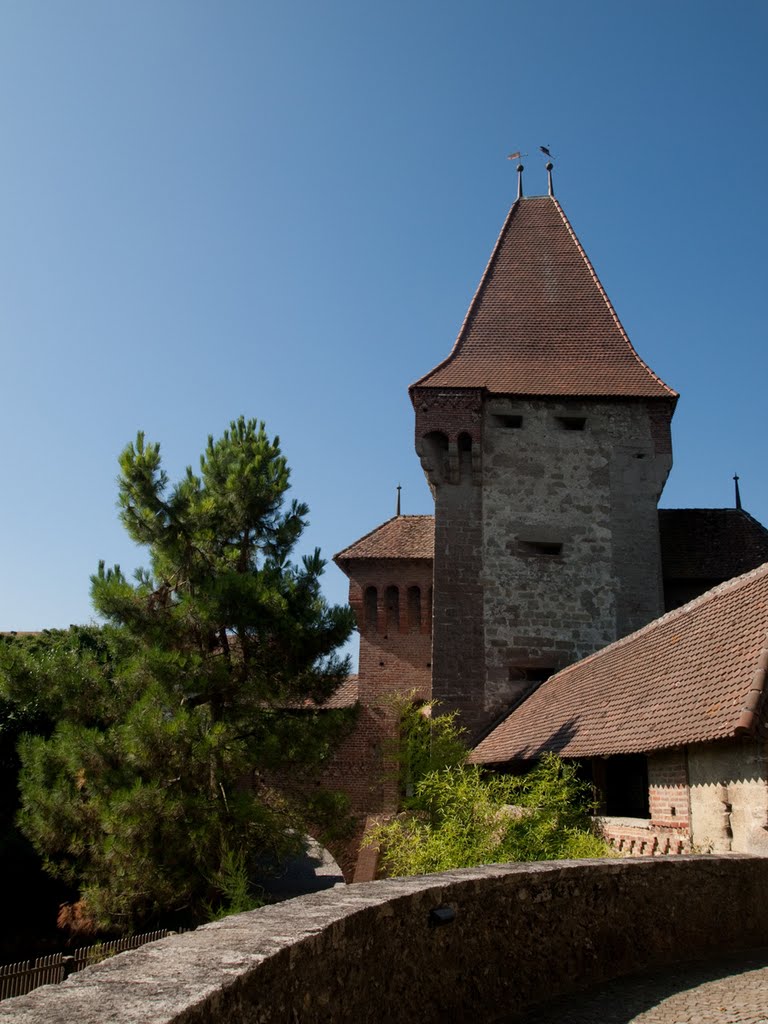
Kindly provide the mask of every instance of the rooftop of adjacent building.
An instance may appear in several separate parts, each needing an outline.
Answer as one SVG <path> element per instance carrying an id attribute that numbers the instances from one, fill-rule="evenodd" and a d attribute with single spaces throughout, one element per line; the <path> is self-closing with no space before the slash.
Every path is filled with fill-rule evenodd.
<path id="1" fill-rule="evenodd" d="M 476 747 L 471 759 L 484 764 L 537 758 L 544 751 L 553 751 L 572 758 L 644 752 L 758 733 L 765 730 L 765 688 L 768 671 L 768 563 L 725 583 L 547 679 Z"/>
<path id="2" fill-rule="evenodd" d="M 688 580 L 723 581 L 750 570 L 768 560 L 768 530 L 742 508 L 695 509 L 659 509 L 659 523 L 664 577 L 668 580 Z M 334 556 L 334 560 L 346 571 L 351 562 L 394 559 L 411 560 L 432 560 L 434 556 L 434 515 L 399 515 L 387 520 Z"/>
<path id="3" fill-rule="evenodd" d="M 411 391 L 422 388 L 482 388 L 492 393 L 521 395 L 661 398 L 674 401 L 678 394 L 666 385 L 637 354 L 621 324 L 587 256 L 556 198 L 551 196 L 519 197 L 511 208 L 450 355 L 411 386 Z"/>

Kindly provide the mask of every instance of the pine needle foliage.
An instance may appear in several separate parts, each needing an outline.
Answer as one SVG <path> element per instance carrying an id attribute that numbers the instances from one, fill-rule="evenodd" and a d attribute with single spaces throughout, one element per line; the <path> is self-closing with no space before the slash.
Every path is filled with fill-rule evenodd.
<path id="1" fill-rule="evenodd" d="M 306 524 L 307 505 L 286 499 L 290 475 L 277 438 L 268 437 L 263 423 L 239 418 L 219 439 L 209 438 L 197 474 L 191 468 L 172 486 L 162 466 L 159 446 L 140 435 L 120 454 L 119 516 L 132 539 L 147 549 L 150 564 L 131 580 L 102 562 L 91 581 L 94 607 L 107 624 L 18 640 L 0 647 L 0 692 L 21 706 L 35 697 L 50 728 L 29 733 L 21 742 L 21 827 L 54 875 L 78 887 L 89 912 L 100 927 L 125 932 L 175 920 L 193 923 L 222 908 L 249 903 L 257 865 L 278 859 L 299 844 L 302 824 L 294 808 L 259 780 L 261 770 L 321 763 L 350 722 L 343 712 L 295 713 L 310 698 L 321 702 L 348 675 L 348 661 L 335 653 L 354 627 L 350 608 L 328 605 L 319 589 L 324 563 L 318 551 L 295 562 L 291 556 Z"/>

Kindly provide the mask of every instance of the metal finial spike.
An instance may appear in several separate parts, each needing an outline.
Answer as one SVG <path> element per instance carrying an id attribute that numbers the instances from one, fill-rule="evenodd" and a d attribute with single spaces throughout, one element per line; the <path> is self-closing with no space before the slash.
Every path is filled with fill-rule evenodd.
<path id="1" fill-rule="evenodd" d="M 742 509 L 741 499 L 739 485 L 739 478 L 738 474 L 734 474 L 733 478 L 735 486 L 735 505 L 736 509 Z"/>
<path id="2" fill-rule="evenodd" d="M 547 171 L 548 179 L 548 192 L 549 196 L 554 196 L 553 183 L 552 176 L 553 164 L 550 160 L 545 166 Z"/>
<path id="3" fill-rule="evenodd" d="M 517 167 L 518 181 L 518 187 L 517 200 L 521 199 L 523 196 L 523 174 L 524 166 L 520 163 Z"/>
<path id="4" fill-rule="evenodd" d="M 396 516 L 400 517 L 401 513 L 401 485 L 398 484 L 397 487 Z"/>

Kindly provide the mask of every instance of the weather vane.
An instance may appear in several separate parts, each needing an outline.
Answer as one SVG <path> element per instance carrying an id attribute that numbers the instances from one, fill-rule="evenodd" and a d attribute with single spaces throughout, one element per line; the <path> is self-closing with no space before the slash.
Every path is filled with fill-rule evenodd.
<path id="1" fill-rule="evenodd" d="M 549 147 L 542 144 L 539 149 L 542 154 L 547 157 L 546 169 L 548 178 L 548 195 L 554 197 L 554 192 L 552 179 L 553 161 L 554 158 Z M 521 162 L 516 168 L 518 176 L 518 192 L 517 197 L 519 201 L 523 196 L 523 185 L 522 176 L 524 168 Z M 512 160 L 519 160 L 528 154 L 520 151 L 516 151 L 507 155 L 507 159 Z"/>

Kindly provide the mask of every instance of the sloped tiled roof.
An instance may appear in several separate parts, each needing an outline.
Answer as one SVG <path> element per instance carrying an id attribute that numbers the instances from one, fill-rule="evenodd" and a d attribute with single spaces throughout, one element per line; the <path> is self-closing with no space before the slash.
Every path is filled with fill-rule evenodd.
<path id="1" fill-rule="evenodd" d="M 483 388 L 496 394 L 676 398 L 677 394 L 663 383 L 637 355 L 586 255 L 555 197 L 521 198 L 512 206 L 452 351 L 444 361 L 410 387 Z"/>
<path id="2" fill-rule="evenodd" d="M 726 580 L 746 572 L 768 560 L 768 530 L 744 510 L 733 508 L 719 509 L 659 509 L 659 520 L 663 570 L 665 579 L 708 580 Z"/>
<path id="3" fill-rule="evenodd" d="M 334 560 L 337 564 L 358 559 L 389 559 L 396 558 L 420 560 L 434 558 L 434 517 L 430 515 L 402 515 L 393 517 L 371 531 L 354 543 L 334 556 Z"/>
<path id="4" fill-rule="evenodd" d="M 768 668 L 768 563 L 749 573 L 721 585 L 614 644 L 550 677 L 475 748 L 471 759 L 484 764 L 531 759 L 548 750 L 572 757 L 637 753 L 742 735 L 758 728 L 758 715 L 764 716 L 763 694 Z"/>
<path id="5" fill-rule="evenodd" d="M 358 675 L 349 675 L 325 701 L 319 702 L 309 698 L 302 700 L 286 703 L 281 706 L 288 710 L 305 710 L 309 711 L 326 710 L 335 710 L 353 707 L 358 701 L 359 692 Z"/>

